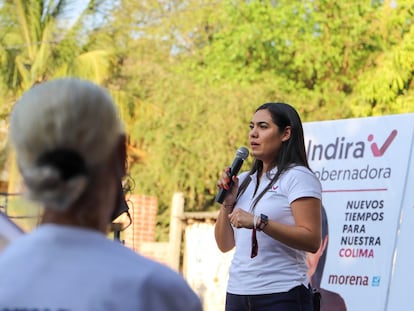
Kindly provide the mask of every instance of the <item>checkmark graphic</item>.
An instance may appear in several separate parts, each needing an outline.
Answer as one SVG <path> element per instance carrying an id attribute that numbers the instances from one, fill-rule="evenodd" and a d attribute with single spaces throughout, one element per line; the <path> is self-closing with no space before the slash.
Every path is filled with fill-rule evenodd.
<path id="1" fill-rule="evenodd" d="M 371 145 L 371 149 L 374 156 L 377 157 L 381 157 L 386 151 L 394 139 L 397 135 L 398 131 L 394 129 L 387 138 L 381 147 L 378 147 L 377 143 L 373 142 Z M 374 139 L 374 135 L 372 134 L 371 133 L 368 137 L 368 141 L 370 141 L 370 142 Z"/>

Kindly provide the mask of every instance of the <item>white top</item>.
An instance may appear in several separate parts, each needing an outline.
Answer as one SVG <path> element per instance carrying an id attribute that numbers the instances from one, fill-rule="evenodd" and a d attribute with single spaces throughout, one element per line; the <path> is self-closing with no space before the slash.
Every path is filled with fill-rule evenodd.
<path id="1" fill-rule="evenodd" d="M 247 295 L 276 293 L 288 291 L 294 287 L 303 284 L 308 285 L 306 257 L 306 252 L 292 248 L 272 238 L 263 232 L 257 230 L 258 254 L 255 258 L 250 258 L 251 248 L 252 229 L 242 228 L 238 229 L 234 228 L 234 232 L 236 247 L 231 265 L 227 291 L 232 294 Z M 308 168 L 301 166 L 295 166 L 282 174 L 269 191 L 260 199 L 254 210 L 255 215 L 265 214 L 272 220 L 285 224 L 294 225 L 294 220 L 290 206 L 293 201 L 302 197 L 312 197 L 321 199 L 321 184 L 315 175 Z M 238 200 L 235 207 L 251 212 L 251 206 L 255 198 L 253 195 L 257 180 L 256 174 L 252 174 L 250 183 L 245 191 Z M 264 173 L 256 194 L 256 198 L 271 180 Z M 240 184 L 249 173 L 245 172 L 239 176 Z M 276 173 L 277 169 L 273 169 L 271 173 L 271 178 Z"/>
<path id="2" fill-rule="evenodd" d="M 88 311 L 123 310 L 162 311 L 166 310 L 177 311 L 187 310 L 202 311 L 200 300 L 181 276 L 166 266 L 143 257 L 119 243 L 107 239 L 105 235 L 96 231 L 74 227 L 46 224 L 40 226 L 31 233 L 19 238 L 9 245 L 0 256 L 0 310 L 15 310 Z"/>

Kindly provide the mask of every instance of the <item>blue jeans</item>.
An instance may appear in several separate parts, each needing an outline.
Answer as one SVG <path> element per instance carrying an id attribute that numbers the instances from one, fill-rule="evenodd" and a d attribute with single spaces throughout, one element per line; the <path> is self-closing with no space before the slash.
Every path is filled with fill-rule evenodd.
<path id="1" fill-rule="evenodd" d="M 286 292 L 270 294 L 252 295 L 239 295 L 227 293 L 226 296 L 226 303 L 225 310 L 228 311 L 313 311 L 312 294 L 311 290 L 303 285 L 300 285 Z"/>

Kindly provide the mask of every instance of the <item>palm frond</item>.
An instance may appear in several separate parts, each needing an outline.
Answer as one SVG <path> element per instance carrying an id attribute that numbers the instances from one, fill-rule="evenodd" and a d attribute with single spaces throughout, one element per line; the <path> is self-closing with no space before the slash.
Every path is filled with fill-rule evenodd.
<path id="1" fill-rule="evenodd" d="M 84 53 L 75 58 L 74 62 L 69 66 L 68 70 L 68 74 L 80 77 L 80 78 L 89 79 L 99 84 L 103 82 L 106 78 L 107 80 L 110 70 L 110 61 L 111 53 L 107 51 L 103 50 L 97 50 Z"/>

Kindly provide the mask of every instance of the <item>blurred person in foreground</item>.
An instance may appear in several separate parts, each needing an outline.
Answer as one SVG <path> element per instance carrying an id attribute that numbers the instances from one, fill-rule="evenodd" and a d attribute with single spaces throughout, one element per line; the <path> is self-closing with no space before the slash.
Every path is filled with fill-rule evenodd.
<path id="1" fill-rule="evenodd" d="M 16 240 L 7 247 L 0 257 L 0 310 L 157 310 L 187 310 L 198 311 L 202 309 L 200 300 L 181 276 L 169 268 L 139 255 L 121 244 L 106 238 L 107 230 L 114 212 L 123 201 L 123 193 L 120 184 L 125 174 L 126 148 L 125 132 L 112 99 L 104 89 L 88 81 L 72 78 L 54 80 L 37 85 L 25 93 L 13 108 L 10 124 L 10 137 L 16 151 L 18 165 L 25 184 L 28 197 L 40 203 L 44 208 L 41 224 L 30 233 Z"/>

